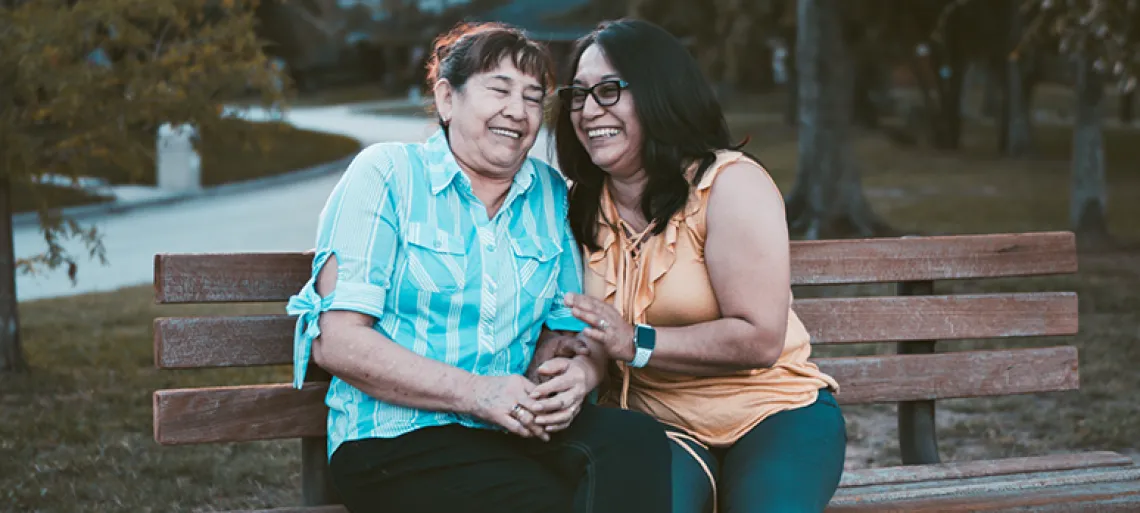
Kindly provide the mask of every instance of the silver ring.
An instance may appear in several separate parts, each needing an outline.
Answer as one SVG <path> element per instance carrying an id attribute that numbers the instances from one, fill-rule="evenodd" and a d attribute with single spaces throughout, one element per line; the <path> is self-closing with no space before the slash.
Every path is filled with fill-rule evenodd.
<path id="1" fill-rule="evenodd" d="M 600 328 L 602 331 L 606 331 L 608 328 L 608 324 L 607 320 L 603 319 L 602 319 L 599 324 Z"/>
<path id="2" fill-rule="evenodd" d="M 518 415 L 522 408 L 521 404 L 517 403 L 516 403 L 512 409 L 511 408 L 510 415 L 513 417 L 518 418 Z"/>

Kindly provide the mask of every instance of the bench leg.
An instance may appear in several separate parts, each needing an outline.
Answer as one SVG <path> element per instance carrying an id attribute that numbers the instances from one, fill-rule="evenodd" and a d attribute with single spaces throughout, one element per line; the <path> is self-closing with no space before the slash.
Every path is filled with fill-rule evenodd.
<path id="1" fill-rule="evenodd" d="M 302 487 L 302 500 L 304 506 L 315 506 L 333 504 L 337 504 L 339 500 L 332 485 L 327 458 L 327 439 L 323 437 L 309 437 L 301 439 L 302 465 L 301 473 Z"/>
<path id="2" fill-rule="evenodd" d="M 935 401 L 909 401 L 898 403 L 898 426 L 901 457 L 903 465 L 916 464 L 931 464 L 940 462 L 936 436 Z M 933 281 L 919 281 L 898 283 L 897 293 L 901 296 L 933 295 Z M 935 352 L 936 341 L 898 342 L 897 347 L 897 354 L 927 354 Z"/>

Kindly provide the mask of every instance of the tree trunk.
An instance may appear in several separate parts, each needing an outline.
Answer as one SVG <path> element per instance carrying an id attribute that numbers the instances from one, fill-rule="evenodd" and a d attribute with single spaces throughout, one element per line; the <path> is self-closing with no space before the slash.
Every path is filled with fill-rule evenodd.
<path id="1" fill-rule="evenodd" d="M 931 50 L 932 55 L 925 57 L 917 57 L 912 66 L 922 92 L 923 101 L 929 141 L 935 148 L 951 150 L 958 148 L 961 134 L 961 102 L 963 79 L 963 64 L 960 60 L 952 58 L 952 54 L 943 55 L 944 52 Z"/>
<path id="2" fill-rule="evenodd" d="M 940 112 L 941 127 L 935 140 L 937 148 L 956 150 L 960 147 L 962 118 L 960 105 L 963 91 L 965 64 L 961 59 L 956 57 L 948 61 L 940 71 L 940 76 L 942 80 Z"/>
<path id="3" fill-rule="evenodd" d="M 1004 154 L 1011 157 L 1023 157 L 1031 154 L 1034 147 L 1031 128 L 1029 97 L 1029 91 L 1025 84 L 1024 67 L 1020 61 L 1008 61 L 1007 66 L 1007 96 L 1006 107 L 1008 111 L 1007 122 L 1004 128 L 1005 134 Z"/>
<path id="4" fill-rule="evenodd" d="M 984 89 L 981 110 L 981 116 L 985 118 L 1000 118 L 1004 93 L 1006 86 L 1005 79 L 1006 81 L 1005 72 L 1003 68 L 1004 60 L 999 59 L 996 64 L 988 63 L 985 68 L 984 79 Z M 1002 149 L 1004 152 L 1004 143 L 1002 143 Z"/>
<path id="5" fill-rule="evenodd" d="M 0 170 L 0 215 L 4 216 L 0 220 L 0 372 L 21 372 L 27 369 L 20 338 L 18 307 L 16 291 L 14 245 L 11 212 L 10 183 L 7 177 L 7 170 Z"/>
<path id="6" fill-rule="evenodd" d="M 807 239 L 832 238 L 846 236 L 874 236 L 883 226 L 870 209 L 863 194 L 859 172 L 854 160 L 850 134 L 853 93 L 852 69 L 843 40 L 839 3 L 844 0 L 799 0 L 798 5 L 797 65 L 798 83 L 798 163 L 796 183 L 787 201 L 788 219 L 793 232 L 802 232 Z"/>
<path id="7" fill-rule="evenodd" d="M 1101 114 L 1100 110 L 1104 95 L 1102 78 L 1092 68 L 1090 60 L 1082 54 L 1076 58 L 1076 118 L 1074 123 L 1071 186 L 1070 225 L 1077 234 L 1079 243 L 1084 247 L 1095 247 L 1110 243 L 1106 220 L 1107 203 L 1104 146 Z"/>
<path id="8" fill-rule="evenodd" d="M 720 83 L 720 91 L 727 98 L 731 97 L 740 87 L 746 65 L 756 65 L 755 55 L 748 56 L 748 40 L 753 28 L 752 12 L 746 9 L 743 0 L 722 0 L 716 3 L 717 19 L 717 33 L 725 36 L 719 42 L 722 47 L 723 66 Z"/>
<path id="9" fill-rule="evenodd" d="M 1026 63 L 1030 56 L 1024 55 L 1018 59 L 1004 58 L 1006 79 L 1005 102 L 1003 108 L 1009 110 L 1003 118 L 1005 122 L 1002 128 L 1004 132 L 1001 147 L 1005 155 L 1011 157 L 1023 157 L 1032 154 L 1034 146 L 1031 131 L 1030 108 L 1029 99 L 1032 85 L 1026 74 L 1027 68 Z M 1015 5 L 1010 5 L 1010 35 L 1009 46 L 1010 50 L 1016 48 L 1022 37 L 1023 17 Z"/>
<path id="10" fill-rule="evenodd" d="M 784 85 L 786 93 L 783 116 L 785 124 L 789 126 L 797 126 L 799 113 L 799 73 L 796 61 L 798 51 L 796 47 L 789 43 L 788 53 L 785 59 L 785 68 L 787 75 L 787 80 Z"/>
<path id="11" fill-rule="evenodd" d="M 877 76 L 877 71 L 873 56 L 868 55 L 864 52 L 860 52 L 860 56 L 855 61 L 854 82 L 853 114 L 855 123 L 864 128 L 875 129 L 879 128 L 879 119 L 878 110 L 873 99 Z"/>
<path id="12" fill-rule="evenodd" d="M 1133 112 L 1134 104 L 1134 100 L 1137 92 L 1133 90 L 1126 93 L 1121 93 L 1119 100 L 1119 118 L 1121 123 L 1126 125 L 1132 123 L 1134 118 Z"/>

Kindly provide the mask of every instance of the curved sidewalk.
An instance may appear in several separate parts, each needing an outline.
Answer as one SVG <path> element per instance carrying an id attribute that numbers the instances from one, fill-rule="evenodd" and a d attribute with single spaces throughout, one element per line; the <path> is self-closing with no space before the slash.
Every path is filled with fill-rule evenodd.
<path id="1" fill-rule="evenodd" d="M 113 290 L 152 282 L 154 254 L 166 252 L 234 252 L 299 251 L 312 247 L 319 213 L 343 169 L 317 175 L 309 173 L 296 180 L 269 179 L 264 182 L 253 182 L 224 191 L 206 191 L 201 195 L 177 201 L 134 208 L 125 212 L 104 212 L 85 216 L 79 221 L 84 227 L 95 226 L 102 235 L 108 263 L 105 267 L 87 257 L 82 244 L 65 244 L 78 258 L 77 284 L 73 287 L 63 268 L 49 271 L 38 276 L 22 275 L 17 276 L 17 297 L 21 301 Z M 347 135 L 358 139 L 365 145 L 388 141 L 411 142 L 424 140 L 435 129 L 431 120 L 423 118 L 384 116 L 357 113 L 353 105 L 315 108 L 298 108 L 289 113 L 285 120 L 301 128 Z M 37 226 L 15 227 L 15 251 L 18 258 L 40 253 L 47 248 Z"/>

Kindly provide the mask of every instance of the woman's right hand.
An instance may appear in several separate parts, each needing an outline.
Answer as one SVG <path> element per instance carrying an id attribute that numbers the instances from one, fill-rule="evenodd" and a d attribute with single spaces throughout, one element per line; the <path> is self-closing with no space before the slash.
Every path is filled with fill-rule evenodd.
<path id="1" fill-rule="evenodd" d="M 539 402 L 529 396 L 537 386 L 525 377 L 518 375 L 507 375 L 503 376 L 474 376 L 471 388 L 470 404 L 466 412 L 485 421 L 498 425 L 517 435 L 528 438 L 536 437 L 548 442 L 550 437 L 543 426 L 535 425 L 535 416 L 532 412 L 540 410 Z"/>

